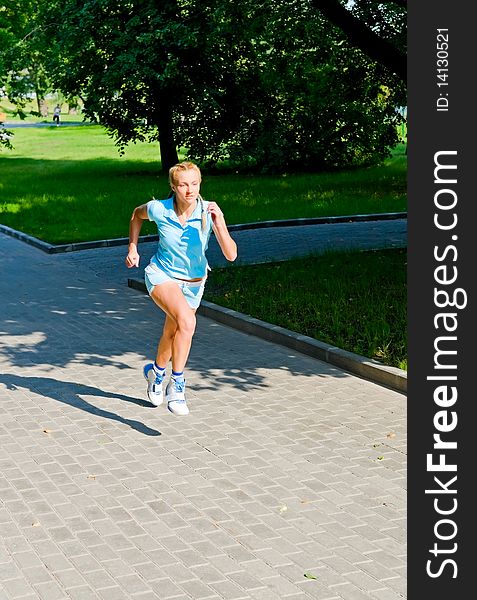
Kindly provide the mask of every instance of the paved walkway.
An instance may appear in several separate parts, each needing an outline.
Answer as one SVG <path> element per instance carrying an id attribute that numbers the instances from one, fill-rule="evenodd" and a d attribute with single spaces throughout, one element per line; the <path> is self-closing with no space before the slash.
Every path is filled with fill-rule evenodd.
<path id="1" fill-rule="evenodd" d="M 239 255 L 236 264 L 254 264 L 288 259 L 331 250 L 395 248 L 407 247 L 407 219 L 394 219 L 377 221 L 340 223 L 316 225 L 278 227 L 238 231 L 232 233 L 239 249 Z M 126 284 L 128 276 L 142 277 L 142 270 L 155 250 L 157 242 L 141 242 L 139 249 L 141 257 L 141 268 L 128 270 L 124 265 L 125 246 L 115 246 L 62 254 L 59 259 L 93 271 L 102 278 Z M 227 265 L 214 236 L 211 236 L 207 254 L 209 263 L 212 268 Z"/>
<path id="2" fill-rule="evenodd" d="M 45 117 L 46 121 L 34 122 L 10 121 L 4 121 L 3 124 L 6 129 L 25 128 L 48 127 L 52 127 L 56 126 L 52 119 L 52 115 Z M 67 121 L 60 119 L 60 126 L 81 126 L 94 125 L 90 122 L 76 121 Z"/>
<path id="3" fill-rule="evenodd" d="M 406 596 L 406 397 L 348 374 L 332 366 L 199 317 L 188 370 L 190 416 L 177 418 L 163 407 L 153 408 L 146 400 L 141 367 L 153 354 L 163 318 L 147 296 L 126 287 L 128 272 L 123 265 L 124 246 L 51 256 L 8 236 L 0 235 L 2 317 L 0 350 L 0 600 L 248 599 L 397 600 Z M 238 243 L 243 258 L 245 250 L 242 237 Z M 144 264 L 150 248 L 142 247 Z"/>

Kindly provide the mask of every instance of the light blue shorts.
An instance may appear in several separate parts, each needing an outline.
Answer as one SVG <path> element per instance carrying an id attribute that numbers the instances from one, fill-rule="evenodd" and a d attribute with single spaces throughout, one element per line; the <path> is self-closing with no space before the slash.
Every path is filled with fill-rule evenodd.
<path id="1" fill-rule="evenodd" d="M 196 309 L 199 307 L 204 291 L 206 278 L 200 281 L 192 282 L 184 281 L 170 276 L 153 264 L 149 264 L 145 269 L 145 283 L 150 296 L 154 287 L 168 281 L 173 281 L 179 286 L 188 304 L 192 309 Z"/>

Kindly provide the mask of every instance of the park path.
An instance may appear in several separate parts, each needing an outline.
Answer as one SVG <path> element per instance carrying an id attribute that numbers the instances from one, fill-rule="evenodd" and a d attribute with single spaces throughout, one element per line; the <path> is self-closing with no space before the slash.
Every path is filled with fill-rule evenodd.
<path id="1" fill-rule="evenodd" d="M 190 416 L 177 418 L 163 407 L 153 408 L 146 400 L 141 368 L 153 354 L 163 318 L 147 296 L 127 287 L 125 281 L 132 274 L 123 265 L 124 247 L 51 255 L 0 233 L 2 319 L 0 349 L 0 600 L 147 600 L 151 599 L 280 600 L 397 600 L 406 596 L 406 396 L 356 377 L 330 365 L 199 317 L 188 372 Z M 150 249 L 142 246 L 144 263 Z M 254 242 L 261 251 L 267 244 Z"/>
<path id="2" fill-rule="evenodd" d="M 407 219 L 399 219 L 364 221 L 354 221 L 339 223 L 316 224 L 299 226 L 273 227 L 235 231 L 231 233 L 237 243 L 239 254 L 235 264 L 254 264 L 285 260 L 333 250 L 366 250 L 388 248 L 402 248 L 407 246 Z M 157 245 L 155 241 L 140 242 L 139 248 L 141 263 L 139 269 L 127 269 L 124 264 L 124 258 L 127 250 L 125 245 L 113 246 L 65 253 L 58 256 L 59 261 L 76 264 L 78 268 L 87 269 L 96 273 L 99 278 L 126 284 L 128 277 L 143 277 L 142 268 L 147 264 Z M 211 236 L 207 254 L 209 263 L 212 268 L 226 266 L 227 262 L 220 250 L 214 236 Z"/>

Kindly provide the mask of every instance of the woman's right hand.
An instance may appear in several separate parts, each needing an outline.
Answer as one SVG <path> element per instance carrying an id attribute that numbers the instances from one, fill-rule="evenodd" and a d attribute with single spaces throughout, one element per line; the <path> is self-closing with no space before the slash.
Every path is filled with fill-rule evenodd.
<path id="1" fill-rule="evenodd" d="M 143 221 L 148 218 L 147 215 L 147 204 L 143 204 L 135 208 L 130 219 L 129 230 L 129 236 L 128 253 L 125 262 L 127 268 L 138 267 L 140 258 L 137 248 L 138 241 Z"/>
<path id="2" fill-rule="evenodd" d="M 125 263 L 128 268 L 137 267 L 139 266 L 140 256 L 137 251 L 137 249 L 130 249 L 127 256 L 125 260 Z"/>

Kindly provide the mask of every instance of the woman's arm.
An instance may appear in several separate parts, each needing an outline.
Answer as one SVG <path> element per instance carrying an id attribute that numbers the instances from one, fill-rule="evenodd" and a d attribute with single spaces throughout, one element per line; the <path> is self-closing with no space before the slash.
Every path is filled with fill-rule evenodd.
<path id="1" fill-rule="evenodd" d="M 237 247 L 236 243 L 232 238 L 227 228 L 224 216 L 216 202 L 209 202 L 207 209 L 212 218 L 212 224 L 213 230 L 223 254 L 227 260 L 234 261 L 237 257 Z"/>
<path id="2" fill-rule="evenodd" d="M 129 230 L 129 239 L 128 254 L 125 260 L 126 266 L 129 268 L 134 267 L 138 267 L 140 258 L 137 248 L 138 241 L 143 222 L 143 221 L 148 219 L 147 210 L 147 204 L 143 204 L 135 208 L 130 219 Z"/>

